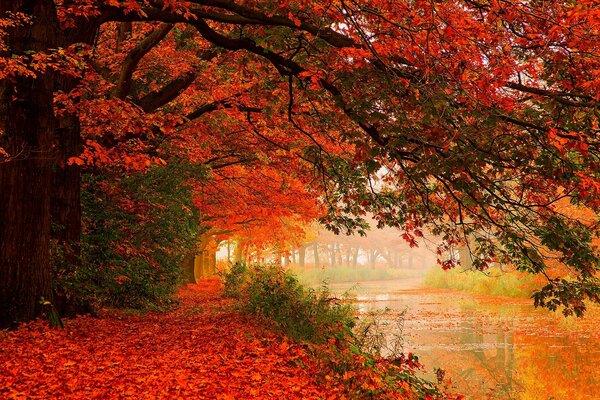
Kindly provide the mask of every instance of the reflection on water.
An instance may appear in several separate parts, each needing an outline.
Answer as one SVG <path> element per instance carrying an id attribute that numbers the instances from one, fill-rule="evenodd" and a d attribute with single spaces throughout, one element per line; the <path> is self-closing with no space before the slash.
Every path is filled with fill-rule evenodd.
<path id="1" fill-rule="evenodd" d="M 421 288 L 417 280 L 365 282 L 353 288 L 360 313 L 390 308 L 386 316 L 390 337 L 398 333 L 398 325 L 403 327 L 403 351 L 416 353 L 427 370 L 424 375 L 435 381 L 434 368 L 442 368 L 457 391 L 464 394 L 470 399 L 510 399 L 531 400 L 600 399 L 600 309 L 591 310 L 585 319 L 568 318 L 532 307 L 531 301 L 470 294 L 446 290 Z M 344 291 L 352 285 L 332 284 L 333 291 Z M 404 324 L 395 323 L 403 311 Z"/>

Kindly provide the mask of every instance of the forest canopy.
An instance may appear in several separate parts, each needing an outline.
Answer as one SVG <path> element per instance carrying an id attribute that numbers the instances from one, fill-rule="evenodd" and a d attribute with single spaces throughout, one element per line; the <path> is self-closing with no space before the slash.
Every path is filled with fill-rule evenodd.
<path id="1" fill-rule="evenodd" d="M 546 278 L 548 284 L 533 296 L 536 304 L 581 315 L 587 299 L 599 301 L 598 213 L 600 209 L 599 139 L 600 61 L 600 4 L 596 1 L 315 1 L 177 0 L 161 1 L 21 0 L 1 2 L 0 201 L 0 320 L 3 324 L 30 319 L 40 313 L 39 297 L 51 298 L 50 242 L 67 243 L 76 254 L 81 235 L 81 174 L 106 177 L 108 191 L 130 175 L 183 160 L 202 171 L 188 179 L 203 228 L 212 234 L 242 232 L 266 243 L 280 232 L 317 217 L 335 233 L 363 232 L 371 215 L 380 226 L 396 227 L 410 244 L 429 231 L 443 238 L 437 252 L 444 269 L 456 266 L 455 247 L 467 245 L 479 270 L 503 262 Z"/>

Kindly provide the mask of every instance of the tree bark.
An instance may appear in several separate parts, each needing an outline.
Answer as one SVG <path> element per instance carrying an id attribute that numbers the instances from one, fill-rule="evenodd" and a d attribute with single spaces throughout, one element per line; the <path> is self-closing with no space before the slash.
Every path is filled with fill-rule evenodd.
<path id="1" fill-rule="evenodd" d="M 48 303 L 43 304 L 42 299 L 52 302 L 49 250 L 50 236 L 50 202 L 52 191 L 52 167 L 55 155 L 53 149 L 55 142 L 54 134 L 55 122 L 53 106 L 54 74 L 49 70 L 33 78 L 20 76 L 0 82 L 0 143 L 14 158 L 0 165 L 0 328 L 9 327 L 21 322 L 28 321 L 40 315 L 43 309 L 48 309 Z M 33 16 L 31 24 L 9 29 L 8 44 L 9 54 L 1 54 L 5 57 L 23 56 L 30 52 L 46 51 L 57 47 L 58 20 L 53 0 L 0 0 L 0 16 L 5 19 L 10 12 L 20 12 Z"/>
<path id="2" fill-rule="evenodd" d="M 314 255 L 315 268 L 319 268 L 320 266 L 319 252 L 319 248 L 318 243 L 314 243 L 313 247 Z"/>
<path id="3" fill-rule="evenodd" d="M 306 248 L 305 246 L 301 246 L 298 250 L 298 262 L 300 270 L 305 268 Z"/>
<path id="4" fill-rule="evenodd" d="M 472 269 L 473 265 L 473 259 L 470 251 L 467 245 L 463 245 L 458 248 L 459 255 L 459 260 L 460 264 L 463 269 Z"/>
<path id="5" fill-rule="evenodd" d="M 119 23 L 116 33 L 116 43 L 115 50 L 117 53 L 121 51 L 121 47 L 124 41 L 131 35 L 132 29 L 132 22 L 128 21 L 129 22 L 123 22 Z"/>
<path id="6" fill-rule="evenodd" d="M 245 261 L 244 256 L 242 243 L 239 240 L 237 243 L 236 241 L 234 252 L 234 262 L 236 263 Z"/>
<path id="7" fill-rule="evenodd" d="M 194 272 L 195 266 L 194 264 L 195 260 L 195 254 L 188 254 L 184 259 L 181 265 L 182 275 L 183 273 L 182 279 L 183 283 L 189 284 L 192 283 L 196 283 Z"/>
<path id="8" fill-rule="evenodd" d="M 68 160 L 72 157 L 80 155 L 83 149 L 81 134 L 81 128 L 78 115 L 65 112 L 57 119 L 55 132 L 57 144 L 56 161 L 53 170 L 53 188 L 51 200 L 51 238 L 53 242 L 65 256 L 64 262 L 67 268 L 77 268 L 80 264 L 81 214 L 81 169 L 77 164 L 69 165 Z M 59 46 L 65 48 L 75 43 L 81 43 L 92 44 L 98 32 L 98 23 L 93 20 L 86 19 L 73 28 L 60 33 L 58 40 Z M 72 298 L 60 288 L 56 288 L 54 293 L 57 306 L 61 314 L 73 314 L 92 311 L 90 305 L 83 304 L 77 299 Z M 80 84 L 80 78 L 66 75 L 57 77 L 55 89 L 68 94 Z"/>

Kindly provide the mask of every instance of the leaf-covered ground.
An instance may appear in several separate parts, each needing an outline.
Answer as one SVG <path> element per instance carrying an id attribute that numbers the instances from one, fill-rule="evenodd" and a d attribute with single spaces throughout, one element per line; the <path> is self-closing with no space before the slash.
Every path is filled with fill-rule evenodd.
<path id="1" fill-rule="evenodd" d="M 278 399 L 316 399 L 341 398 L 341 388 L 331 382 L 317 382 L 314 370 L 316 363 L 305 351 L 303 347 L 269 332 L 257 323 L 244 318 L 235 312 L 230 301 L 220 296 L 220 284 L 218 280 L 207 280 L 198 285 L 190 285 L 181 290 L 179 296 L 180 306 L 172 312 L 142 314 L 106 313 L 99 318 L 81 317 L 66 321 L 64 330 L 50 330 L 43 321 L 36 321 L 11 332 L 0 332 L 0 398 L 17 399 L 166 399 L 188 398 L 229 399 L 273 398 Z"/>

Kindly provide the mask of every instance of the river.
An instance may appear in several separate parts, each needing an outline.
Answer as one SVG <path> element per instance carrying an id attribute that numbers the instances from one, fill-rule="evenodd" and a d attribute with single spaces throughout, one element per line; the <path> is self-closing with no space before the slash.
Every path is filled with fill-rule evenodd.
<path id="1" fill-rule="evenodd" d="M 363 282 L 356 284 L 331 284 L 332 291 L 338 293 L 352 289 L 360 314 L 364 315 L 376 310 L 390 309 L 381 315 L 384 324 L 382 328 L 389 340 L 399 345 L 404 353 L 413 352 L 419 356 L 419 360 L 424 366 L 423 374 L 430 380 L 436 380 L 435 368 L 444 371 L 444 381 L 468 399 L 519 400 L 553 400 L 600 399 L 600 310 L 594 307 L 583 320 L 573 317 L 565 318 L 562 314 L 534 308 L 531 300 L 488 296 L 448 290 L 424 288 L 416 278 L 396 281 Z"/>

